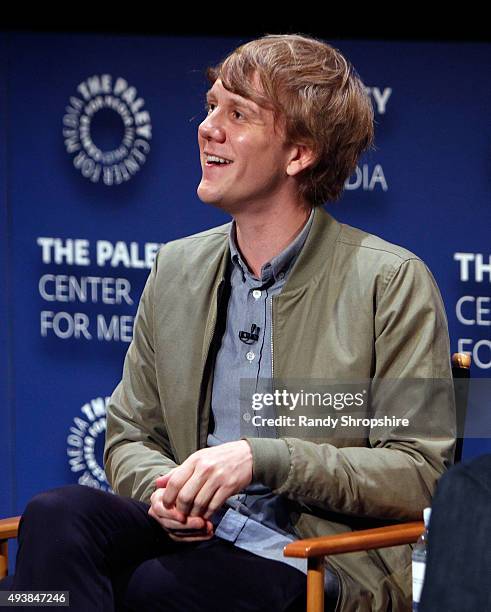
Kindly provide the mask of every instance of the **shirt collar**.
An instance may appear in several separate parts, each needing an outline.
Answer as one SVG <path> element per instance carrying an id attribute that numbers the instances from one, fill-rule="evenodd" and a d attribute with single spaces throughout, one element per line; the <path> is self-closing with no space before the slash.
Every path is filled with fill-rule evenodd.
<path id="1" fill-rule="evenodd" d="M 260 280 L 264 283 L 274 279 L 275 282 L 284 279 L 302 248 L 307 238 L 313 220 L 314 212 L 313 208 L 308 219 L 301 231 L 293 241 L 280 253 L 262 266 Z M 229 236 L 229 247 L 233 264 L 239 268 L 242 274 L 244 281 L 246 276 L 252 279 L 255 278 L 250 271 L 243 259 L 237 246 L 236 239 L 236 225 L 234 220 L 231 225 Z"/>

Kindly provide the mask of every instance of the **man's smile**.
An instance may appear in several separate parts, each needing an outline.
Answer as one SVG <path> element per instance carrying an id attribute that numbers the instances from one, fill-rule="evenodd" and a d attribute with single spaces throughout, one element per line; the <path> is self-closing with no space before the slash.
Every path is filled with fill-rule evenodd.
<path id="1" fill-rule="evenodd" d="M 212 154 L 205 153 L 204 156 L 205 162 L 207 166 L 222 165 L 227 165 L 233 163 L 233 161 L 226 158 L 222 157 Z"/>

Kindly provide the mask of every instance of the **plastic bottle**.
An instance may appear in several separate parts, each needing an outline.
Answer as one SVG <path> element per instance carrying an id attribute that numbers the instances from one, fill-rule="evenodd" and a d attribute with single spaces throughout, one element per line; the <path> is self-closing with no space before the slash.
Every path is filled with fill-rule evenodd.
<path id="1" fill-rule="evenodd" d="M 427 546 L 428 530 L 431 513 L 431 507 L 424 508 L 423 515 L 425 528 L 418 540 L 413 550 L 412 557 L 412 593 L 413 599 L 412 608 L 413 612 L 417 612 L 423 587 L 426 564 Z"/>

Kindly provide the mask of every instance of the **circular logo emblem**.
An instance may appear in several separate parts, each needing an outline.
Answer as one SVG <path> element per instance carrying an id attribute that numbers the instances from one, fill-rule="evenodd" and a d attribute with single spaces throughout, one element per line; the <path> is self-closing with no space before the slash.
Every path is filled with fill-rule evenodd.
<path id="1" fill-rule="evenodd" d="M 98 397 L 83 405 L 80 410 L 80 415 L 74 418 L 67 437 L 67 453 L 70 470 L 78 476 L 77 483 L 106 491 L 111 491 L 103 467 L 103 453 L 106 425 L 106 407 L 109 401 L 109 397 L 104 398 Z"/>
<path id="2" fill-rule="evenodd" d="M 63 120 L 63 136 L 67 152 L 73 156 L 73 164 L 84 177 L 95 183 L 101 182 L 108 186 L 120 184 L 131 179 L 140 169 L 145 162 L 149 153 L 152 130 L 150 114 L 144 109 L 145 101 L 138 94 L 137 89 L 120 77 L 114 78 L 109 74 L 91 76 L 77 86 L 77 94 L 70 97 Z"/>

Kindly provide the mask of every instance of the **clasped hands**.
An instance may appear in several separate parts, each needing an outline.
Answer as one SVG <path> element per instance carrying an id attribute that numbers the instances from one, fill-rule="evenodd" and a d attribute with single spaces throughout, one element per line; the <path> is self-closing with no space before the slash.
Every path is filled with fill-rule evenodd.
<path id="1" fill-rule="evenodd" d="M 241 440 L 202 449 L 192 454 L 180 465 L 156 480 L 156 489 L 150 498 L 151 504 L 148 514 L 158 521 L 173 541 L 188 542 L 207 540 L 213 536 L 213 525 L 209 519 L 215 511 L 221 507 L 228 497 L 237 493 L 252 483 L 252 451 L 247 441 Z"/>

